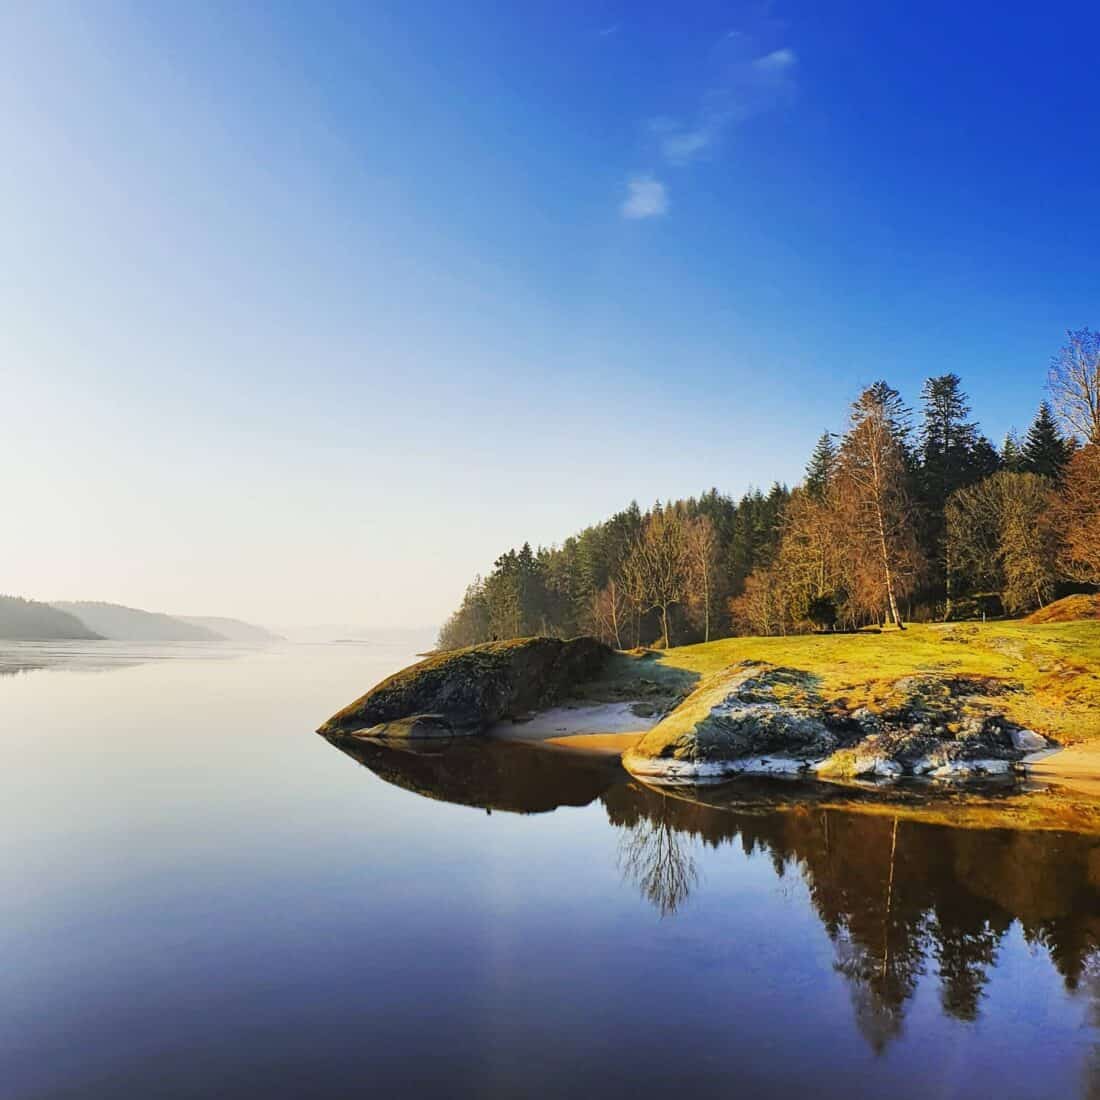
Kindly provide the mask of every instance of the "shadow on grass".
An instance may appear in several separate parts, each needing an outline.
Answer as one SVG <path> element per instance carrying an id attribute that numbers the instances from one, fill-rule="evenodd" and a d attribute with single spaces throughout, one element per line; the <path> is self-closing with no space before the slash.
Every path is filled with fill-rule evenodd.
<path id="1" fill-rule="evenodd" d="M 606 661 L 599 677 L 580 686 L 574 693 L 578 699 L 597 701 L 626 701 L 649 700 L 672 703 L 687 697 L 697 685 L 701 678 L 700 673 L 667 664 L 663 651 L 647 650 L 615 651 Z"/>

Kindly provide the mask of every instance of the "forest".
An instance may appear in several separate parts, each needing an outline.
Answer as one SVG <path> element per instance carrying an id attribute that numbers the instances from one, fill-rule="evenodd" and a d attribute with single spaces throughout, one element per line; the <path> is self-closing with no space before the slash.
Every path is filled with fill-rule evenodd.
<path id="1" fill-rule="evenodd" d="M 844 431 L 820 436 L 798 486 L 751 490 L 737 501 L 713 488 L 699 496 L 640 508 L 637 502 L 555 546 L 511 548 L 497 558 L 489 575 L 475 578 L 439 635 L 441 650 L 536 633 L 567 637 L 588 632 L 619 648 L 680 645 L 738 634 L 768 635 L 847 630 L 890 624 L 1026 614 L 1065 594 L 1100 588 L 1100 331 L 1072 330 L 1048 369 L 1047 392 L 1023 438 L 1011 432 L 998 448 L 982 432 L 957 373 L 927 378 L 916 414 L 886 381 L 876 381 L 854 399 Z"/>

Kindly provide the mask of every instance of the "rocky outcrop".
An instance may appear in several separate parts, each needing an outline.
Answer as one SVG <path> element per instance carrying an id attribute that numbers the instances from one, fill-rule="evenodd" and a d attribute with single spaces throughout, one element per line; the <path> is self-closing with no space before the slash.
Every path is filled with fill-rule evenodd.
<path id="1" fill-rule="evenodd" d="M 920 676 L 899 680 L 894 686 L 893 702 L 874 711 L 865 706 L 848 709 L 844 701 L 821 698 L 814 677 L 800 671 L 752 663 L 727 670 L 695 693 L 624 755 L 623 764 L 636 775 L 660 782 L 697 782 L 745 773 L 847 779 L 896 780 L 907 776 L 951 780 L 1010 776 L 1023 756 L 1049 746 L 1044 737 L 1008 722 L 996 707 L 996 697 L 1008 689 L 1002 682 L 975 677 Z"/>
<path id="2" fill-rule="evenodd" d="M 537 637 L 490 643 L 432 656 L 393 675 L 330 718 L 317 731 L 327 736 L 362 732 L 389 738 L 436 738 L 483 731 L 505 718 L 518 718 L 565 698 L 573 687 L 597 676 L 611 651 L 597 640 L 585 637 L 565 641 L 554 638 Z"/>

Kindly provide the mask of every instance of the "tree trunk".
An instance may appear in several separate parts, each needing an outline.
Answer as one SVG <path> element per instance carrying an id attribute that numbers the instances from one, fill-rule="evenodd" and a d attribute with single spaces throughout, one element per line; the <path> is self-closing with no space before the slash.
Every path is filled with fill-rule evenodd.
<path id="1" fill-rule="evenodd" d="M 945 577 L 946 597 L 944 617 L 944 622 L 949 621 L 952 613 L 953 599 L 953 572 L 950 545 L 949 541 L 945 539 Z"/>
<path id="2" fill-rule="evenodd" d="M 667 650 L 670 645 L 668 622 L 668 604 L 662 604 L 660 608 L 661 612 L 661 618 L 663 637 L 664 649 Z"/>
<path id="3" fill-rule="evenodd" d="M 887 593 L 889 610 L 895 624 L 899 630 L 905 630 L 898 608 L 894 586 L 893 574 L 890 564 L 890 557 L 886 541 L 884 523 L 881 510 L 881 505 L 876 505 L 879 533 L 879 538 L 883 562 L 885 584 Z"/>
<path id="4" fill-rule="evenodd" d="M 704 565 L 704 580 L 705 622 L 705 642 L 709 642 L 710 618 L 709 572 L 709 571 Z"/>

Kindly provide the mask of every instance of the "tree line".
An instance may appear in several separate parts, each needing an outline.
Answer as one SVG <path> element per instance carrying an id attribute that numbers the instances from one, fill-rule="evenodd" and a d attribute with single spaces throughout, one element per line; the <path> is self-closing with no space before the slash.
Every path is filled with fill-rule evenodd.
<path id="1" fill-rule="evenodd" d="M 531 634 L 593 634 L 618 647 L 683 644 L 737 633 L 770 634 L 858 628 L 881 622 L 904 629 L 905 622 L 1027 613 L 1065 592 L 1100 587 L 1100 332 L 1072 331 L 1048 371 L 1048 392 L 1023 439 L 1011 432 L 998 449 L 981 431 L 957 374 L 927 378 L 916 416 L 885 380 L 869 385 L 852 403 L 844 432 L 820 436 L 800 485 L 751 491 L 736 501 L 714 488 L 698 497 L 656 504 L 644 511 L 636 503 L 556 546 L 534 549 L 527 543 L 498 557 L 489 576 L 476 578 L 439 634 L 442 649 Z"/>

